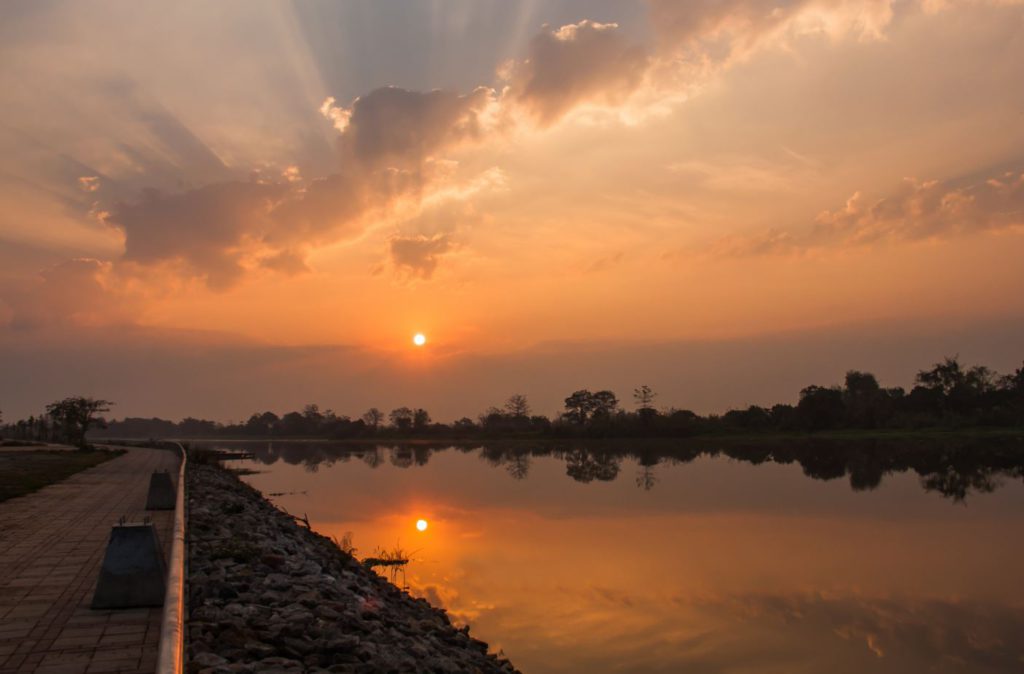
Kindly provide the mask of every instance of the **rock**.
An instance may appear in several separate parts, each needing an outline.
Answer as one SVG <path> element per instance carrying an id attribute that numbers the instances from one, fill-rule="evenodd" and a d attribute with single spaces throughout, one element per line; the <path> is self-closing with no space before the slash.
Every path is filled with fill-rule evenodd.
<path id="1" fill-rule="evenodd" d="M 259 641 L 248 641 L 243 645 L 247 655 L 251 656 L 255 659 L 262 659 L 273 656 L 276 651 L 274 647 Z"/>
<path id="2" fill-rule="evenodd" d="M 268 586 L 272 590 L 284 591 L 292 589 L 292 579 L 284 574 L 272 573 L 267 576 L 264 581 L 264 585 Z"/>
<path id="3" fill-rule="evenodd" d="M 410 596 L 339 550 L 330 540 L 299 525 L 234 476 L 213 466 L 188 464 L 189 515 L 189 561 L 188 672 L 214 674 L 280 672 L 343 672 L 365 674 L 420 672 L 460 672 L 517 674 L 509 662 L 487 652 L 487 646 L 452 626 L 447 616 L 424 600 Z"/>
<path id="4" fill-rule="evenodd" d="M 191 660 L 192 664 L 200 668 L 211 668 L 226 664 L 227 660 L 220 656 L 213 653 L 205 652 L 194 656 Z"/>
<path id="5" fill-rule="evenodd" d="M 325 643 L 325 650 L 332 653 L 341 652 L 348 652 L 352 651 L 358 647 L 360 643 L 359 637 L 352 635 L 339 635 L 332 638 Z"/>

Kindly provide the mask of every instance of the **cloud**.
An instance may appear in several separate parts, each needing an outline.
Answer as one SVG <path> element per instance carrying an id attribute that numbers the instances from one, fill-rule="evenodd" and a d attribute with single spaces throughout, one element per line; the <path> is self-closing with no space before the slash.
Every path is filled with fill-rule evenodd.
<path id="1" fill-rule="evenodd" d="M 552 125 L 580 103 L 591 102 L 614 106 L 625 101 L 641 84 L 648 66 L 648 58 L 643 48 L 628 42 L 614 23 L 600 23 L 584 20 L 555 30 L 546 28 L 531 40 L 527 60 L 510 66 L 509 73 L 510 82 L 507 95 L 531 114 L 542 127 Z"/>
<path id="2" fill-rule="evenodd" d="M 407 236 L 395 236 L 390 241 L 390 252 L 392 261 L 396 268 L 402 269 L 419 278 L 429 279 L 435 271 L 440 257 L 452 250 L 453 244 L 450 235 L 444 234 L 437 234 L 432 236 L 419 235 Z"/>
<path id="3" fill-rule="evenodd" d="M 1006 172 L 997 176 L 965 184 L 939 180 L 921 181 L 909 177 L 888 197 L 870 201 L 860 192 L 854 193 L 840 209 L 820 213 L 811 228 L 802 232 L 774 229 L 752 234 L 723 237 L 713 244 L 712 252 L 724 255 L 752 255 L 799 252 L 817 248 L 856 246 L 887 241 L 911 241 L 1004 229 L 1024 225 L 1024 173 Z"/>
<path id="4" fill-rule="evenodd" d="M 85 192 L 94 192 L 98 190 L 100 186 L 100 178 L 97 176 L 83 176 L 78 178 L 79 188 Z"/>
<path id="5" fill-rule="evenodd" d="M 305 256 L 299 251 L 286 249 L 269 255 L 260 259 L 260 265 L 265 268 L 281 272 L 290 275 L 294 275 L 310 271 L 305 261 Z"/>
<path id="6" fill-rule="evenodd" d="M 438 195 L 454 189 L 456 166 L 449 154 L 466 147 L 481 145 L 506 132 L 513 119 L 526 130 L 552 125 L 581 106 L 671 106 L 707 63 L 726 64 L 763 45 L 809 33 L 875 38 L 893 20 L 890 0 L 783 0 L 769 4 L 755 0 L 695 1 L 649 0 L 651 22 L 661 42 L 650 52 L 630 41 L 616 24 L 583 20 L 556 28 L 545 26 L 530 42 L 525 59 L 506 68 L 507 86 L 500 95 L 486 85 L 465 93 L 437 90 L 423 92 L 394 87 L 379 87 L 343 106 L 329 96 L 318 109 L 337 131 L 335 172 L 306 178 L 297 166 L 287 165 L 272 180 L 225 180 L 226 167 L 215 153 L 157 103 L 142 100 L 132 84 L 114 83 L 107 88 L 134 108 L 161 145 L 180 149 L 166 154 L 194 168 L 194 176 L 218 176 L 207 186 L 175 193 L 145 191 L 139 200 L 96 204 L 92 210 L 125 235 L 124 261 L 136 265 L 170 265 L 183 274 L 204 279 L 211 289 L 230 288 L 250 270 L 262 268 L 297 274 L 306 268 L 304 256 L 310 249 L 358 237 L 370 227 L 416 216 Z M 439 231 L 419 231 L 395 237 L 390 254 L 397 267 L 427 279 L 445 253 Z M 881 205 L 868 213 L 859 210 L 822 215 L 813 238 L 872 236 L 871 231 L 896 231 L 894 216 L 880 222 Z M 956 228 L 951 219 L 978 218 L 986 212 L 986 195 L 979 192 L 958 195 L 975 199 L 976 204 L 956 202 L 952 194 L 936 215 L 918 219 L 921 231 Z M 725 242 L 724 248 L 762 252 L 798 246 L 801 236 L 783 231 Z M 81 190 L 95 191 L 100 182 L 87 174 L 78 181 Z"/>
<path id="7" fill-rule="evenodd" d="M 143 265 L 172 263 L 184 274 L 203 278 L 211 289 L 222 290 L 238 282 L 248 270 L 260 267 L 294 274 L 306 270 L 303 250 L 360 235 L 371 221 L 386 220 L 403 203 L 415 211 L 435 191 L 450 185 L 455 165 L 443 156 L 463 143 L 479 141 L 493 124 L 494 91 L 483 86 L 465 95 L 444 91 L 419 92 L 384 86 L 356 99 L 347 110 L 328 97 L 319 111 L 340 131 L 337 141 L 339 172 L 305 182 L 298 167 L 289 165 L 280 171 L 279 178 L 268 180 L 257 172 L 249 182 L 227 181 L 177 193 L 144 190 L 140 201 L 116 204 L 105 217 L 106 223 L 121 230 L 126 240 L 123 261 Z M 440 239 L 427 243 L 412 239 L 397 242 L 397 259 L 423 277 L 430 277 L 441 249 Z M 486 171 L 481 178 L 490 181 L 494 171 Z"/>
<path id="8" fill-rule="evenodd" d="M 340 132 L 344 132 L 347 128 L 351 118 L 351 111 L 336 105 L 337 101 L 333 96 L 329 96 L 324 101 L 319 109 L 320 113 L 326 118 L 332 121 L 334 128 Z"/>
<path id="9" fill-rule="evenodd" d="M 725 63 L 748 55 L 758 47 L 806 34 L 824 34 L 834 38 L 850 36 L 861 39 L 876 39 L 882 37 L 893 16 L 892 0 L 780 0 L 773 2 L 758 0 L 695 0 L 687 3 L 674 0 L 648 0 L 651 21 L 660 39 L 662 53 L 715 63 Z"/>
<path id="10" fill-rule="evenodd" d="M 600 258 L 586 266 L 585 271 L 589 273 L 596 273 L 605 271 L 621 263 L 625 255 L 623 251 L 618 251 L 614 253 Z"/>
<path id="11" fill-rule="evenodd" d="M 922 182 L 911 178 L 906 178 L 893 195 L 870 203 L 858 192 L 853 195 L 842 209 L 823 212 L 817 219 L 812 239 L 828 242 L 839 241 L 852 244 L 867 243 L 883 239 L 920 239 L 947 234 L 1002 228 L 1024 224 L 1024 174 L 1006 173 L 980 182 L 958 187 L 948 182 L 936 180 Z"/>
<path id="12" fill-rule="evenodd" d="M 123 231 L 125 236 L 124 261 L 145 264 L 180 260 L 191 274 L 204 277 L 211 288 L 222 289 L 232 285 L 245 272 L 244 261 L 251 248 L 247 244 L 265 237 L 275 224 L 269 215 L 284 195 L 284 187 L 276 184 L 224 182 L 177 194 L 165 194 L 153 189 L 144 191 L 142 200 L 131 204 L 119 203 L 107 217 L 107 222 Z"/>
<path id="13" fill-rule="evenodd" d="M 495 104 L 494 91 L 486 87 L 479 87 L 465 96 L 448 91 L 417 92 L 396 87 L 383 87 L 355 100 L 348 114 L 348 120 L 339 142 L 343 162 L 351 162 L 363 172 L 381 168 L 416 169 L 427 161 L 463 142 L 480 139 L 488 127 L 487 112 Z"/>
<path id="14" fill-rule="evenodd" d="M 1010 671 L 1019 665 L 1019 656 L 1022 645 L 1021 630 L 1024 625 L 1024 611 L 1015 606 L 963 600 L 870 598 L 855 596 L 833 597 L 811 594 L 788 595 L 741 595 L 725 600 L 736 612 L 750 619 L 784 621 L 788 630 L 804 634 L 807 640 L 838 639 L 861 646 L 873 658 L 893 658 L 895 668 L 906 670 L 911 663 L 957 662 L 968 670 Z"/>
<path id="15" fill-rule="evenodd" d="M 4 298 L 10 307 L 8 319 L 11 328 L 28 329 L 48 326 L 99 325 L 129 322 L 137 307 L 126 291 L 125 285 L 115 278 L 112 263 L 89 258 L 74 258 L 44 269 L 29 283 L 19 287 L 5 289 Z"/>

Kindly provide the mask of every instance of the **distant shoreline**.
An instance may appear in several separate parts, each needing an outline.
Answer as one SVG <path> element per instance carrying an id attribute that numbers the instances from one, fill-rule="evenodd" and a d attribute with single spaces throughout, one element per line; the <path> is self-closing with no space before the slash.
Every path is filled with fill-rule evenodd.
<path id="1" fill-rule="evenodd" d="M 1024 437 L 1024 427 L 985 427 L 953 428 L 934 427 L 919 429 L 847 429 L 823 431 L 798 431 L 714 432 L 683 436 L 657 435 L 632 435 L 608 436 L 537 434 L 450 435 L 422 435 L 380 434 L 371 436 L 338 438 L 327 436 L 182 436 L 163 438 L 116 436 L 90 436 L 90 441 L 101 442 L 108 440 L 126 441 L 175 440 L 194 443 L 238 442 L 297 442 L 363 445 L 381 443 L 394 443 L 415 445 L 436 444 L 497 444 L 583 442 L 594 444 L 629 441 L 638 443 L 673 444 L 710 441 L 763 442 L 794 440 L 900 440 L 956 438 L 961 439 L 996 437 Z"/>

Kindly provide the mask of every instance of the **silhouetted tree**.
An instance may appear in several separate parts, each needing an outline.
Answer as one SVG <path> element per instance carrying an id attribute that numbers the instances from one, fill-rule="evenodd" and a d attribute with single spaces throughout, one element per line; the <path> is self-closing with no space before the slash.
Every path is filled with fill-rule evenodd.
<path id="1" fill-rule="evenodd" d="M 634 390 L 633 395 L 634 400 L 641 423 L 645 426 L 649 425 L 654 417 L 657 416 L 657 412 L 653 406 L 653 402 L 657 394 L 649 386 L 645 384 Z"/>
<path id="2" fill-rule="evenodd" d="M 413 411 L 409 408 L 405 406 L 392 410 L 389 415 L 389 419 L 392 425 L 397 429 L 403 431 L 407 431 L 412 428 L 413 420 Z"/>
<path id="3" fill-rule="evenodd" d="M 454 430 L 461 432 L 469 432 L 474 430 L 478 427 L 469 417 L 463 417 L 453 423 Z"/>
<path id="4" fill-rule="evenodd" d="M 274 428 L 280 421 L 279 417 L 272 412 L 266 412 L 253 414 L 245 424 L 246 432 L 256 435 L 269 435 L 273 433 Z"/>
<path id="5" fill-rule="evenodd" d="M 953 389 L 964 382 L 966 375 L 958 360 L 958 356 L 944 358 L 943 362 L 935 364 L 932 369 L 919 371 L 916 377 L 916 381 L 925 388 L 938 391 L 947 396 L 951 393 Z"/>
<path id="6" fill-rule="evenodd" d="M 375 432 L 384 421 L 384 415 L 377 407 L 372 407 L 363 414 L 361 418 L 364 423 Z"/>
<path id="7" fill-rule="evenodd" d="M 593 408 L 591 414 L 593 419 L 607 420 L 611 418 L 618 408 L 618 399 L 612 391 L 606 390 L 602 390 L 593 394 Z"/>
<path id="8" fill-rule="evenodd" d="M 530 413 L 530 408 L 526 396 L 519 394 L 514 394 L 508 398 L 504 406 L 506 413 L 510 416 L 517 419 L 521 418 L 526 419 Z"/>
<path id="9" fill-rule="evenodd" d="M 412 425 L 414 430 L 419 431 L 423 431 L 430 425 L 431 421 L 430 415 L 425 409 L 417 408 L 413 413 L 413 420 Z"/>
<path id="10" fill-rule="evenodd" d="M 803 389 L 800 393 L 800 398 L 797 408 L 797 415 L 803 427 L 814 430 L 837 428 L 842 422 L 845 412 L 841 390 L 837 388 L 828 388 L 817 386 L 810 386 Z"/>
<path id="11" fill-rule="evenodd" d="M 49 404 L 46 409 L 48 415 L 57 425 L 69 444 L 74 444 L 82 448 L 86 447 L 86 434 L 93 425 L 103 425 L 103 421 L 98 415 L 108 411 L 113 403 L 106 400 L 83 397 L 71 397 Z"/>
<path id="12" fill-rule="evenodd" d="M 882 422 L 888 411 L 887 406 L 888 397 L 882 390 L 873 374 L 852 370 L 847 372 L 845 379 L 845 386 L 843 392 L 843 400 L 846 410 L 846 425 L 862 428 L 874 428 Z"/>
<path id="13" fill-rule="evenodd" d="M 594 409 L 595 403 L 593 394 L 589 390 L 583 389 L 575 392 L 565 399 L 564 403 L 566 411 L 565 416 L 568 420 L 581 426 L 585 425 Z"/>

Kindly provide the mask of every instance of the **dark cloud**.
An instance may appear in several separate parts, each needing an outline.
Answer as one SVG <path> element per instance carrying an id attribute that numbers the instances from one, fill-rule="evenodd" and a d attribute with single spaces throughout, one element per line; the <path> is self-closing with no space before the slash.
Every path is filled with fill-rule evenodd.
<path id="1" fill-rule="evenodd" d="M 339 144 L 344 160 L 351 161 L 363 171 L 385 168 L 417 169 L 423 162 L 464 141 L 479 139 L 485 130 L 484 113 L 494 100 L 494 91 L 481 86 L 466 96 L 447 91 L 416 92 L 396 87 L 383 87 L 356 99 L 353 104 Z"/>
<path id="2" fill-rule="evenodd" d="M 648 59 L 643 49 L 628 42 L 620 33 L 616 24 L 603 24 L 584 20 L 578 23 L 566 25 L 556 30 L 545 29 L 531 40 L 527 60 L 513 67 L 509 91 L 514 100 L 525 107 L 541 125 L 551 125 L 580 103 L 593 102 L 605 104 L 621 103 L 640 86 L 648 66 Z"/>
<path id="3" fill-rule="evenodd" d="M 211 288 L 225 288 L 235 282 L 244 271 L 243 262 L 247 253 L 246 243 L 264 238 L 272 227 L 271 212 L 284 195 L 284 186 L 257 183 L 224 182 L 177 194 L 164 194 L 154 190 L 145 190 L 141 201 L 131 204 L 118 204 L 107 218 L 109 223 L 121 229 L 125 236 L 125 261 L 146 264 L 173 261 L 183 262 L 191 273 L 204 277 Z"/>
<path id="4" fill-rule="evenodd" d="M 453 246 L 450 236 L 443 234 L 438 234 L 433 236 L 418 235 L 405 237 L 399 236 L 392 238 L 390 244 L 390 251 L 393 263 L 398 268 L 424 279 L 429 279 L 436 269 L 440 257 L 452 250 Z"/>

